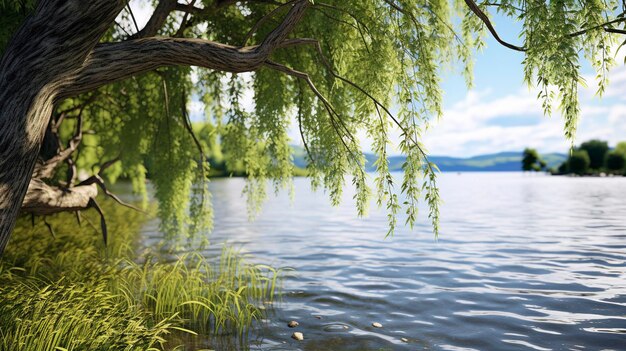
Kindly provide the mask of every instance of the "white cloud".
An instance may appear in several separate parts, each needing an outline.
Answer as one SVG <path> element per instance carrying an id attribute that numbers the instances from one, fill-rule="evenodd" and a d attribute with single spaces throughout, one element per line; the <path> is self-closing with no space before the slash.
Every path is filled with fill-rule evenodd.
<path id="1" fill-rule="evenodd" d="M 433 125 L 425 137 L 425 143 L 431 154 L 458 156 L 465 157 L 485 153 L 521 150 L 525 147 L 534 147 L 543 152 L 566 152 L 570 144 L 565 138 L 563 131 L 564 123 L 557 108 L 553 108 L 553 117 L 543 116 L 541 101 L 537 99 L 537 90 L 520 89 L 516 93 L 502 96 L 490 90 L 466 93 L 465 98 L 445 108 L 442 120 Z M 597 86 L 594 74 L 584 76 L 589 86 L 580 88 L 581 116 L 575 144 L 593 138 L 608 140 L 611 145 L 626 139 L 626 95 L 622 92 L 626 91 L 626 66 L 622 65 L 623 53 L 616 58 L 618 64 L 609 73 L 609 86 L 601 99 L 596 94 Z"/>

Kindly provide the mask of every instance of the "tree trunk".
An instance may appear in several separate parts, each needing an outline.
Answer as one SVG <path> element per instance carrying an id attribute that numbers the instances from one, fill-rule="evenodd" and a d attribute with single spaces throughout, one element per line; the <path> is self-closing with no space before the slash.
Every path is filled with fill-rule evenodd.
<path id="1" fill-rule="evenodd" d="M 73 83 L 90 53 L 124 6 L 125 0 L 41 0 L 32 16 L 28 18 L 10 42 L 0 62 L 0 255 L 3 251 L 9 239 L 29 184 L 44 135 L 55 101 L 62 90 Z"/>
<path id="2" fill-rule="evenodd" d="M 163 24 L 167 13 L 176 7 L 176 0 L 162 0 L 146 29 L 129 40 L 117 43 L 105 43 L 96 45 L 126 4 L 126 0 L 41 0 L 33 15 L 23 24 L 9 44 L 0 62 L 0 255 L 4 251 L 24 199 L 55 102 L 59 100 L 93 90 L 103 85 L 163 66 L 191 65 L 231 72 L 253 71 L 266 64 L 271 52 L 282 44 L 303 16 L 310 3 L 306 0 L 296 0 L 283 21 L 268 34 L 260 45 L 238 47 L 199 39 L 141 37 L 155 34 L 158 26 Z M 65 192 L 46 188 L 44 183 L 36 183 L 30 189 L 36 192 L 28 200 L 38 203 L 27 211 L 32 213 L 43 212 L 42 207 L 77 208 L 84 206 L 84 196 L 93 195 L 93 188 L 65 189 Z M 218 6 L 234 4 L 234 0 L 217 1 Z"/>

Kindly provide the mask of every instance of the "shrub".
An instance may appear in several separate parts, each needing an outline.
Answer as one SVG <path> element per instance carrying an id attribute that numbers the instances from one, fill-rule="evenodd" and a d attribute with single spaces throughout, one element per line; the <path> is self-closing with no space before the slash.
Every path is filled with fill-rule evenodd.
<path id="1" fill-rule="evenodd" d="M 626 162 L 626 155 L 620 153 L 615 151 L 611 151 L 613 152 L 608 153 L 606 159 L 606 166 L 608 170 L 614 173 L 621 173 L 625 170 Z"/>
<path id="2" fill-rule="evenodd" d="M 609 149 L 608 142 L 594 139 L 586 142 L 582 143 L 579 149 L 587 152 L 590 161 L 589 168 L 596 170 L 601 169 L 604 164 L 605 158 Z"/>
<path id="3" fill-rule="evenodd" d="M 590 158 L 586 150 L 577 150 L 573 151 L 569 158 L 568 163 L 568 168 L 569 172 L 577 174 L 582 175 L 588 172 L 591 163 Z"/>

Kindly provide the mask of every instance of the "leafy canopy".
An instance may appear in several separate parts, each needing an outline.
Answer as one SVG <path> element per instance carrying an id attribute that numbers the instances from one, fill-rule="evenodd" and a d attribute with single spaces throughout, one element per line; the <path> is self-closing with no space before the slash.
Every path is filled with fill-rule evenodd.
<path id="1" fill-rule="evenodd" d="M 589 155 L 586 150 L 579 150 L 573 151 L 568 160 L 568 171 L 576 174 L 583 175 L 587 173 L 589 169 L 591 163 Z"/>
<path id="2" fill-rule="evenodd" d="M 527 148 L 523 151 L 522 164 L 522 170 L 527 171 L 540 171 L 546 167 L 547 163 L 543 160 L 535 149 Z"/>
<path id="3" fill-rule="evenodd" d="M 597 170 L 601 168 L 604 164 L 607 152 L 609 151 L 608 142 L 595 139 L 594 140 L 586 141 L 580 145 L 580 149 L 587 151 L 590 158 L 590 168 Z"/>
<path id="4" fill-rule="evenodd" d="M 625 170 L 626 162 L 626 155 L 617 151 L 612 151 L 607 154 L 606 161 L 606 166 L 608 170 L 613 172 L 618 173 Z"/>
<path id="5" fill-rule="evenodd" d="M 442 116 L 441 74 L 445 69 L 460 69 L 471 87 L 473 55 L 484 46 L 484 37 L 490 33 L 502 44 L 524 55 L 525 83 L 537 87 L 546 114 L 556 105 L 564 118 L 565 137 L 573 140 L 579 115 L 578 87 L 584 83 L 579 70 L 584 59 L 596 69 L 599 95 L 606 89 L 608 69 L 614 64 L 612 54 L 623 32 L 624 6 L 622 2 L 594 0 L 574 1 L 507 0 L 486 2 L 435 0 L 364 0 L 358 1 L 314 0 L 290 37 L 304 39 L 303 43 L 277 48 L 270 59 L 285 69 L 281 72 L 264 67 L 251 74 L 235 74 L 183 67 L 162 68 L 62 102 L 57 108 L 76 115 L 82 106 L 89 135 L 76 160 L 81 169 L 96 169 L 105 161 L 119 157 L 121 161 L 107 171 L 110 182 L 123 175 L 133 180 L 134 190 L 145 195 L 145 178 L 151 178 L 160 207 L 159 211 L 165 232 L 190 237 L 210 226 L 211 211 L 207 183 L 208 165 L 203 157 L 217 151 L 207 142 L 200 153 L 192 134 L 187 112 L 191 96 L 199 96 L 206 106 L 206 131 L 220 146 L 219 154 L 230 169 L 243 167 L 248 176 L 245 190 L 252 214 L 266 197 L 266 182 L 271 181 L 276 189 L 288 186 L 294 171 L 287 129 L 296 124 L 309 156 L 308 170 L 313 186 L 326 189 L 333 204 L 339 203 L 348 175 L 357 191 L 354 197 L 359 215 L 366 214 L 371 195 L 389 212 L 389 233 L 393 232 L 400 214 L 411 227 L 418 218 L 418 201 L 425 198 L 434 230 L 438 233 L 439 195 L 436 183 L 436 167 L 429 162 L 420 141 L 431 120 Z M 210 40 L 233 45 L 260 43 L 285 15 L 294 2 L 201 0 L 171 13 L 158 34 Z M 34 7 L 33 1 L 0 0 L 0 45 L 4 45 L 17 24 L 15 14 L 26 14 Z M 495 13 L 522 24 L 519 45 L 499 37 L 488 16 Z M 121 41 L 138 31 L 127 9 L 102 41 Z M 365 171 L 360 136 L 368 137 L 378 158 L 372 190 Z M 396 148 L 407 157 L 401 184 L 396 184 L 389 170 L 386 156 Z M 402 131 L 396 146 L 390 138 L 392 130 Z M 310 81 L 287 73 L 304 72 Z M 66 135 L 72 128 L 72 119 L 68 118 Z M 246 103 L 252 95 L 253 106 Z"/>

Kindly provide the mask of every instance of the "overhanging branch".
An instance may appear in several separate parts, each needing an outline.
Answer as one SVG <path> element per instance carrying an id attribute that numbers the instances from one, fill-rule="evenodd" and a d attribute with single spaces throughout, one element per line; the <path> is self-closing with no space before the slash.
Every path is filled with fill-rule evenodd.
<path id="1" fill-rule="evenodd" d="M 479 17 L 479 18 L 485 25 L 496 41 L 502 45 L 510 49 L 523 52 L 526 51 L 526 48 L 514 45 L 507 42 L 501 39 L 488 17 L 473 0 L 465 0 L 466 4 L 475 15 Z"/>
<path id="2" fill-rule="evenodd" d="M 252 71 L 258 69 L 280 43 L 284 41 L 304 15 L 306 9 L 309 5 L 309 0 L 298 0 L 293 5 L 284 19 L 273 31 L 268 34 L 260 45 L 240 47 L 199 39 L 171 38 L 161 38 L 155 37 L 138 39 L 115 43 L 102 43 L 95 48 L 83 67 L 76 75 L 75 82 L 59 93 L 58 98 L 66 98 L 97 89 L 98 87 L 164 66 L 195 66 L 236 73 Z"/>

